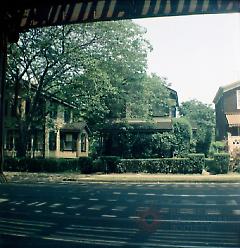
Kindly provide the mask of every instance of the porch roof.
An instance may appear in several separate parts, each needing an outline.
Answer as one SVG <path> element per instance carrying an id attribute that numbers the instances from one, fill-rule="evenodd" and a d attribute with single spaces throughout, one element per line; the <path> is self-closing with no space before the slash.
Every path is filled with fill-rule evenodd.
<path id="1" fill-rule="evenodd" d="M 84 130 L 84 129 L 88 132 L 86 133 L 90 133 L 90 131 L 86 123 L 86 122 L 83 121 L 81 122 L 68 123 L 61 127 L 60 130 L 64 132 L 80 132 Z"/>
<path id="2" fill-rule="evenodd" d="M 240 127 L 240 114 L 226 114 L 226 116 L 228 123 L 229 127 Z"/>

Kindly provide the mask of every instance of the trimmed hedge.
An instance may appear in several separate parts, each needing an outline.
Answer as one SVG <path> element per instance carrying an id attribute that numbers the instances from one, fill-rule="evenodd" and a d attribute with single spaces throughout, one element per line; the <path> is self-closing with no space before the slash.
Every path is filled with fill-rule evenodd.
<path id="1" fill-rule="evenodd" d="M 217 169 L 216 173 L 218 174 L 218 173 L 222 174 L 224 173 L 228 173 L 229 169 L 230 161 L 230 155 L 227 153 L 216 153 L 213 155 L 215 163 L 217 167 Z"/>
<path id="2" fill-rule="evenodd" d="M 70 172 L 77 171 L 83 173 L 91 173 L 92 171 L 92 159 L 87 157 L 81 157 L 83 158 L 73 159 L 56 159 L 48 158 L 50 159 L 36 158 L 33 159 L 29 158 L 7 158 L 5 159 L 4 170 L 7 171 L 13 171 L 24 172 L 22 171 L 31 172 L 57 172 L 72 171 Z"/>
<path id="3" fill-rule="evenodd" d="M 171 158 L 149 159 L 120 159 L 116 156 L 103 156 L 93 161 L 92 157 L 84 157 L 76 159 L 44 159 L 36 158 L 38 159 L 22 158 L 23 159 L 15 158 L 7 158 L 5 162 L 4 171 L 17 171 L 21 172 L 25 171 L 30 172 L 65 172 L 63 171 L 78 172 L 86 174 L 95 172 L 112 173 L 124 173 L 128 172 L 135 173 L 139 173 L 143 172 L 148 173 L 153 173 L 196 174 L 201 173 L 203 168 L 213 174 L 226 173 L 229 171 L 230 157 L 228 153 L 214 153 L 214 159 L 205 159 L 204 154 L 189 154 L 187 158 Z"/>
<path id="4" fill-rule="evenodd" d="M 215 153 L 211 159 L 205 159 L 205 166 L 206 170 L 212 174 L 221 174 L 228 173 L 230 164 L 230 155 L 227 153 Z"/>
<path id="5" fill-rule="evenodd" d="M 178 173 L 183 174 L 192 173 L 190 174 L 197 173 L 201 173 L 202 171 L 202 165 L 201 163 L 198 167 L 193 157 L 189 158 L 174 158 L 152 159 L 122 159 L 118 165 L 118 172 L 125 172 L 138 173 L 142 172 L 151 173 Z"/>
<path id="6" fill-rule="evenodd" d="M 96 172 L 113 173 L 117 173 L 118 171 L 118 164 L 120 160 L 121 159 L 117 156 L 101 156 L 93 162 L 93 171 Z"/>

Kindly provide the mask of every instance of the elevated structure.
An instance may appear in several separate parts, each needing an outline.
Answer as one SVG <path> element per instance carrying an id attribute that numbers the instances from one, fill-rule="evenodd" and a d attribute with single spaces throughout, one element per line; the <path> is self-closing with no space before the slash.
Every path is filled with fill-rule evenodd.
<path id="1" fill-rule="evenodd" d="M 240 0 L 33 0 L 28 0 L 14 1 L 10 0 L 1 5 L 0 16 L 0 173 L 2 173 L 3 167 L 3 135 L 4 101 L 5 76 L 7 47 L 7 42 L 17 42 L 19 33 L 26 31 L 31 28 L 35 28 L 47 26 L 99 21 L 107 21 L 125 19 L 141 18 L 167 16 L 191 15 L 198 14 L 208 14 L 229 13 L 240 12 Z"/>

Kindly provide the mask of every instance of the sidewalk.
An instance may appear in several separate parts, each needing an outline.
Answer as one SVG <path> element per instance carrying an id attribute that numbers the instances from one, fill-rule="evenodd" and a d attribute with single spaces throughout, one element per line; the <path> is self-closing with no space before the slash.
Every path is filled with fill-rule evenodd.
<path id="1" fill-rule="evenodd" d="M 135 183 L 182 183 L 212 183 L 210 182 L 219 183 L 240 183 L 240 174 L 233 173 L 229 174 L 215 175 L 204 175 L 198 174 L 190 175 L 168 174 L 129 174 L 96 174 L 86 175 L 75 173 L 37 173 L 15 172 L 4 172 L 5 175 L 9 183 L 54 183 L 69 182 L 73 183 L 84 182 L 89 182 L 102 183 L 106 182 L 117 183 L 122 183 L 126 182 Z"/>

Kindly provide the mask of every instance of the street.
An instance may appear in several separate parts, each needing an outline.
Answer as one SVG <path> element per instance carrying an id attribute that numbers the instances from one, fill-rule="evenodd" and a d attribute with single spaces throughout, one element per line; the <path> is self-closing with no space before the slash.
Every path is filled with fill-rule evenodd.
<path id="1" fill-rule="evenodd" d="M 240 184 L 236 183 L 202 183 L 197 184 L 185 183 L 160 184 L 154 183 L 120 183 L 76 183 L 20 184 L 9 183 L 0 186 L 0 247 L 25 247 L 95 247 L 183 247 L 187 248 L 202 247 L 240 247 Z"/>

